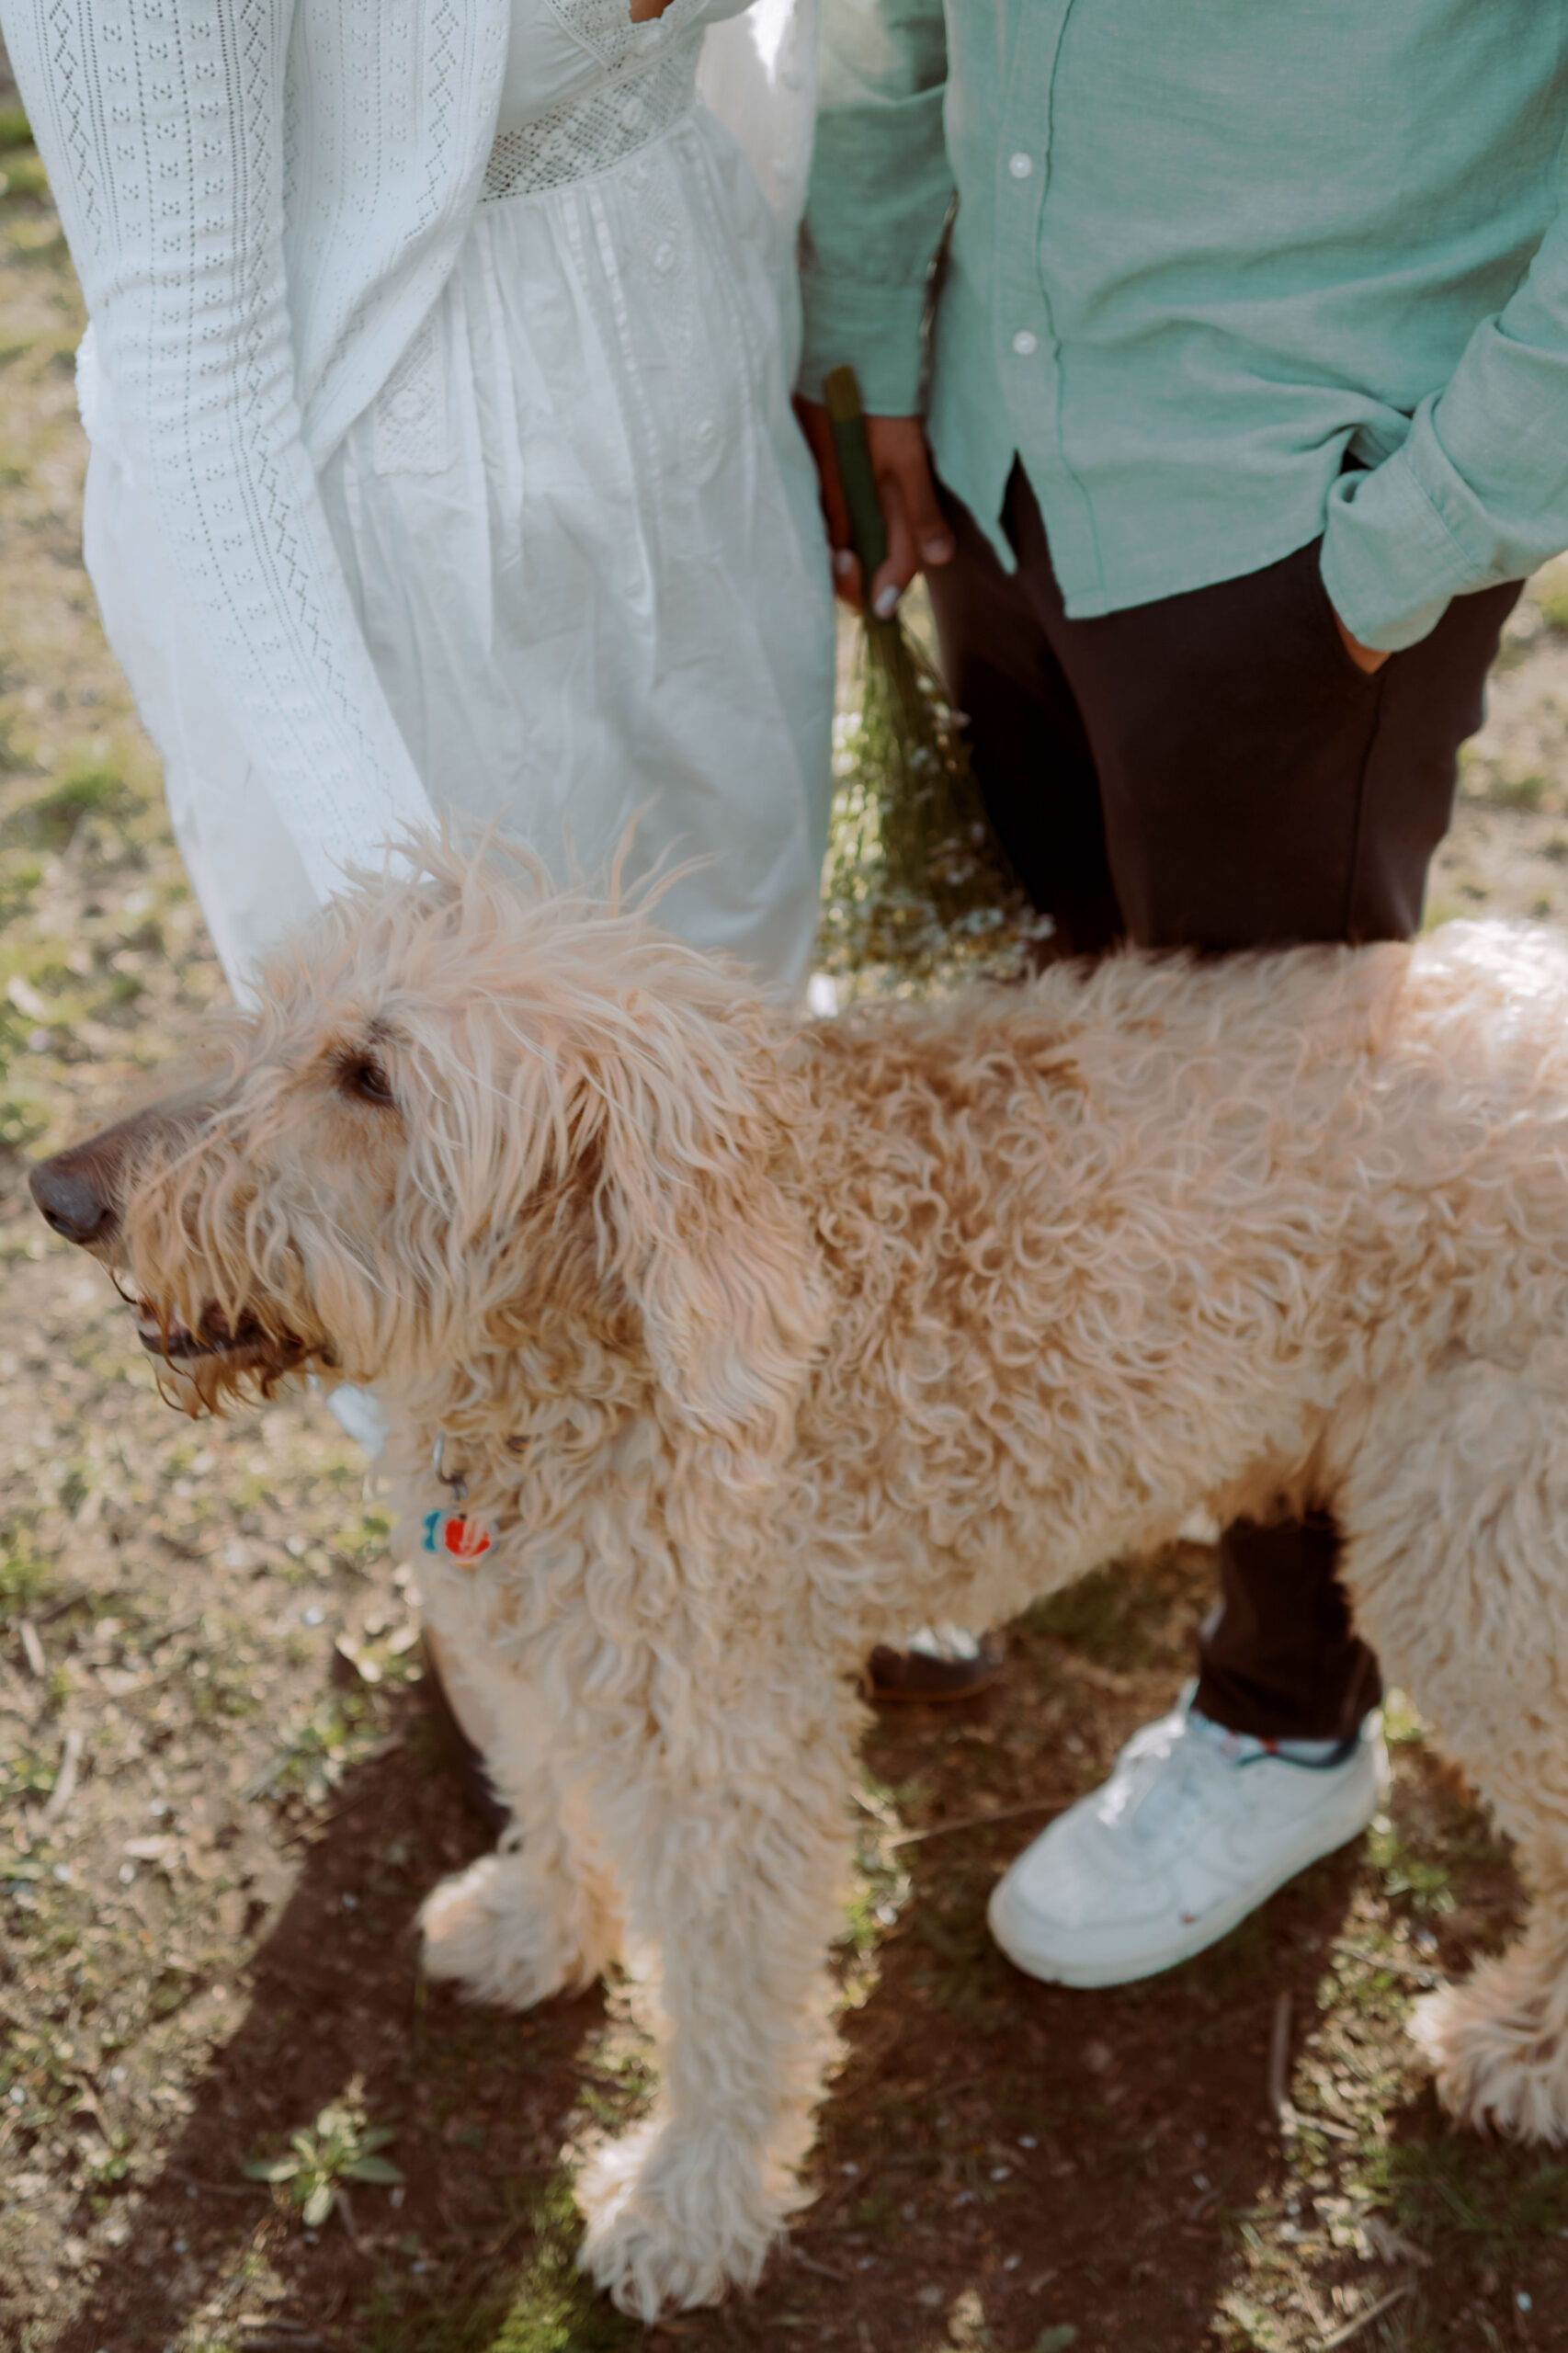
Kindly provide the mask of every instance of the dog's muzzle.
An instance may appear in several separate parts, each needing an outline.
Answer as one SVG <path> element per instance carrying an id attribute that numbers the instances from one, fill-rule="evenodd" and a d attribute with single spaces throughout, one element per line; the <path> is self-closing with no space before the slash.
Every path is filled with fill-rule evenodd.
<path id="1" fill-rule="evenodd" d="M 116 1263 L 121 1229 L 121 1205 L 131 1173 L 151 1141 L 184 1140 L 202 1113 L 199 1098 L 132 1116 L 38 1164 L 29 1174 L 29 1187 L 40 1211 L 55 1233 L 87 1250 L 108 1267 L 124 1295 L 124 1282 Z M 233 1320 L 215 1304 L 206 1308 L 193 1329 L 144 1298 L 136 1301 L 138 1337 L 147 1353 L 175 1370 L 199 1375 L 206 1367 L 231 1376 L 251 1371 L 282 1375 L 302 1363 L 313 1351 L 292 1333 L 268 1331 L 254 1313 L 244 1312 Z M 330 1362 L 330 1352 L 318 1346 L 313 1352 L 322 1362 Z"/>

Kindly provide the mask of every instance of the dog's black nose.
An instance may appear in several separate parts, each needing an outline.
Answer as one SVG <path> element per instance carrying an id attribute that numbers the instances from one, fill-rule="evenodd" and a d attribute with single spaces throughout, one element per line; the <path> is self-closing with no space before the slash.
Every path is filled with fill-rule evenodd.
<path id="1" fill-rule="evenodd" d="M 108 1240 L 116 1222 L 116 1211 L 97 1182 L 93 1169 L 72 1154 L 61 1154 L 39 1164 L 30 1173 L 29 1186 L 38 1207 L 53 1230 L 73 1243 L 83 1245 Z"/>

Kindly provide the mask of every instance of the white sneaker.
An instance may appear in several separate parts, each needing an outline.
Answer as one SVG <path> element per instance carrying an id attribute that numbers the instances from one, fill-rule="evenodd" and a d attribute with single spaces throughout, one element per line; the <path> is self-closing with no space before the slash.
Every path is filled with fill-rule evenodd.
<path id="1" fill-rule="evenodd" d="M 1062 1815 L 1016 1859 L 992 1892 L 988 1919 L 996 1942 L 1018 1968 L 1041 1980 L 1085 1988 L 1131 1982 L 1172 1967 L 1217 1942 L 1290 1878 L 1362 1832 L 1387 1795 L 1389 1770 L 1380 1713 L 1369 1716 L 1348 1757 L 1321 1765 L 1290 1761 L 1247 1737 L 1227 1733 L 1187 1709 L 1191 1685 L 1172 1714 L 1140 1730 L 1125 1746 L 1108 1780 Z"/>

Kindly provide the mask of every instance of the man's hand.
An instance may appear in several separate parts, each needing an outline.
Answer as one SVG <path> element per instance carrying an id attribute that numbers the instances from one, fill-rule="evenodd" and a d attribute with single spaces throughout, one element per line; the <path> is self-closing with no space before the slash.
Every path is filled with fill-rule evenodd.
<path id="1" fill-rule="evenodd" d="M 954 551 L 953 538 L 937 501 L 922 421 L 916 416 L 867 416 L 865 423 L 888 539 L 888 555 L 872 582 L 871 607 L 880 618 L 890 619 L 903 590 L 920 569 L 948 563 Z M 862 599 L 859 567 L 849 544 L 847 515 L 838 476 L 826 408 L 818 404 L 798 399 L 796 408 L 817 466 L 823 508 L 833 554 L 836 594 L 859 610 Z"/>
<path id="2" fill-rule="evenodd" d="M 1335 625 L 1347 654 L 1358 668 L 1369 676 L 1380 670 L 1391 657 L 1388 652 L 1367 647 L 1352 635 L 1336 610 L 1331 606 Z"/>

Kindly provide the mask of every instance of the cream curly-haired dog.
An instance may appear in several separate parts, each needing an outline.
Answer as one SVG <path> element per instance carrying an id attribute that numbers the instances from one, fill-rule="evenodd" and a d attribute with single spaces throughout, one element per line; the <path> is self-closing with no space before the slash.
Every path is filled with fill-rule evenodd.
<path id="1" fill-rule="evenodd" d="M 546 892 L 515 870 L 430 848 L 421 878 L 363 882 L 270 968 L 255 1015 L 230 1020 L 201 1086 L 40 1167 L 34 1188 L 57 1226 L 97 1249 L 143 1302 L 143 1338 L 199 1402 L 309 1365 L 377 1386 L 391 1406 L 405 1523 L 429 1530 L 428 1601 L 499 1726 L 491 1768 L 517 1824 L 498 1852 L 435 1892 L 424 1914 L 430 1968 L 519 2006 L 592 1978 L 629 1936 L 657 1954 L 661 2089 L 649 2122 L 587 2169 L 585 2262 L 622 2304 L 645 2315 L 755 2279 L 796 2189 L 830 2040 L 827 1957 L 846 1872 L 859 1665 L 869 1646 L 925 1619 L 994 1622 L 1107 1558 L 1159 1545 L 1196 1506 L 1266 1515 L 1285 1497 L 1333 1504 L 1360 1625 L 1515 1838 L 1536 1906 L 1517 1947 L 1428 2006 L 1423 2029 L 1451 2109 L 1541 2140 L 1568 2139 L 1568 948 L 1545 936 L 1459 926 L 1421 944 L 1192 961 L 1131 955 L 934 1005 L 885 1004 L 804 1029 L 767 1009 L 731 970 L 662 936 L 635 907 Z"/>

